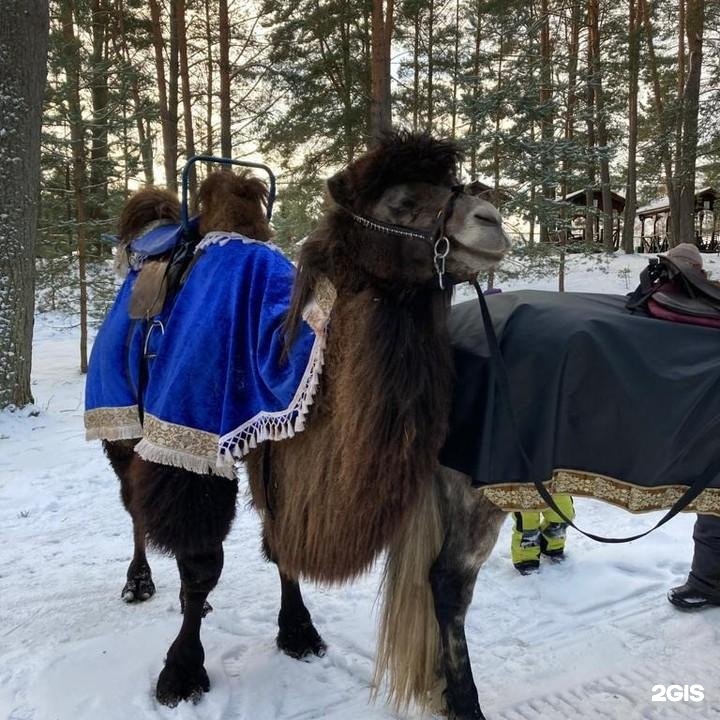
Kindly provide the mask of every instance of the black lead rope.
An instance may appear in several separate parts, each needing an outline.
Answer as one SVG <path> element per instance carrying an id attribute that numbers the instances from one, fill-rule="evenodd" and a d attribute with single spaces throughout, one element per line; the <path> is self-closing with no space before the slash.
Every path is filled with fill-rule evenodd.
<path id="1" fill-rule="evenodd" d="M 543 501 L 568 524 L 583 535 L 598 542 L 618 544 L 630 542 L 645 536 L 666 523 L 690 504 L 709 485 L 712 478 L 712 473 L 705 473 L 696 479 L 663 517 L 649 530 L 632 536 L 621 538 L 608 538 L 584 531 L 563 513 L 542 481 L 538 480 L 532 471 L 531 464 L 522 444 L 518 427 L 511 401 L 509 381 L 486 301 L 479 285 L 476 280 L 473 284 L 478 296 L 484 327 L 490 351 L 490 357 L 493 380 L 496 385 L 502 406 L 507 415 L 523 465 Z"/>

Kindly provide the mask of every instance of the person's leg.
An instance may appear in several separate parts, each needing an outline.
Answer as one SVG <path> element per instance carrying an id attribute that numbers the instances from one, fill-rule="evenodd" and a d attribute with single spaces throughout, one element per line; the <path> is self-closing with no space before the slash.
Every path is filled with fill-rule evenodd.
<path id="1" fill-rule="evenodd" d="M 559 558 L 564 557 L 567 523 L 559 513 L 547 507 L 542 513 L 541 534 L 539 541 L 542 553 L 550 557 Z M 567 520 L 573 520 L 575 516 L 573 500 L 570 495 L 558 494 L 552 496 L 558 508 Z"/>
<path id="2" fill-rule="evenodd" d="M 540 512 L 530 511 L 528 512 L 517 512 L 513 514 L 513 528 L 511 544 L 511 558 L 516 569 L 524 575 L 539 568 L 540 548 Z"/>
<path id="3" fill-rule="evenodd" d="M 685 584 L 670 590 L 668 594 L 668 600 L 677 607 L 684 610 L 693 610 L 712 605 L 720 605 L 720 517 L 709 515 L 698 515 L 693 531 L 694 551 L 691 571 Z"/>

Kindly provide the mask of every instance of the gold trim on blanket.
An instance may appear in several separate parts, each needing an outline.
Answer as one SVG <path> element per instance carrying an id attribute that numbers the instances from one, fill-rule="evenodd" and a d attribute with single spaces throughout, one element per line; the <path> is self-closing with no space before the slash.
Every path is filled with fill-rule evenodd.
<path id="1" fill-rule="evenodd" d="M 559 469 L 554 472 L 550 481 L 544 484 L 551 494 L 567 494 L 598 499 L 634 513 L 642 513 L 670 508 L 681 496 L 687 490 L 687 486 L 671 485 L 652 487 L 641 487 L 609 477 L 583 471 Z M 502 509 L 511 512 L 543 509 L 546 505 L 535 488 L 531 483 L 508 483 L 480 487 L 487 498 Z M 685 508 L 685 512 L 720 515 L 720 488 L 707 488 Z"/>
<path id="2" fill-rule="evenodd" d="M 205 431 L 160 420 L 150 414 L 146 414 L 144 420 L 144 437 L 134 449 L 143 459 L 160 464 L 180 467 L 198 474 L 215 474 L 234 479 L 234 460 L 224 461 L 218 454 L 218 435 Z"/>
<path id="3" fill-rule="evenodd" d="M 146 414 L 144 421 L 144 438 L 148 440 L 153 444 L 170 450 L 181 449 L 184 454 L 206 458 L 214 464 L 217 460 L 219 435 L 213 433 L 161 420 L 150 414 Z"/>
<path id="4" fill-rule="evenodd" d="M 140 438 L 144 434 L 140 423 L 138 405 L 124 407 L 110 408 L 99 408 L 88 410 L 84 413 L 84 422 L 87 440 L 120 440 Z"/>

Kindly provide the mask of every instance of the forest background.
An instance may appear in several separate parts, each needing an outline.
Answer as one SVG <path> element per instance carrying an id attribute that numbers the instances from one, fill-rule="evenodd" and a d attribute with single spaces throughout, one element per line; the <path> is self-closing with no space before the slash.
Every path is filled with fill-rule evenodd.
<path id="1" fill-rule="evenodd" d="M 277 242 L 292 254 L 296 242 L 310 231 L 323 206 L 323 179 L 362 152 L 379 129 L 390 125 L 455 138 L 464 149 L 463 180 L 484 180 L 512 222 L 509 229 L 519 249 L 558 251 L 555 241 L 573 219 L 568 204 L 558 200 L 573 191 L 618 191 L 627 198 L 623 249 L 634 251 L 635 206 L 667 194 L 673 207 L 670 243 L 693 232 L 691 204 L 697 187 L 720 186 L 720 2 L 714 0 L 255 0 L 50 0 L 46 82 L 42 115 L 39 216 L 34 244 L 38 309 L 78 313 L 83 329 L 106 310 L 114 289 L 108 262 L 119 209 L 130 193 L 148 183 L 177 190 L 184 159 L 199 153 L 264 161 L 279 173 L 278 206 L 274 221 Z M 588 220 L 594 212 L 607 231 L 613 218 L 588 205 Z M 86 366 L 87 332 L 83 332 L 80 367 Z M 17 0 L 0 0 L 0 5 L 17 5 Z M 190 191 L 199 180 L 190 174 Z"/>

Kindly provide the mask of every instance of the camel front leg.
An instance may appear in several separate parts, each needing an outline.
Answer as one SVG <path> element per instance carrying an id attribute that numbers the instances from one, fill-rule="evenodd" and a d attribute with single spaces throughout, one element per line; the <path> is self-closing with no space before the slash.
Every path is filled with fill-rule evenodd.
<path id="1" fill-rule="evenodd" d="M 324 656 L 326 652 L 326 645 L 312 623 L 311 615 L 304 604 L 299 583 L 280 572 L 281 586 L 281 607 L 278 617 L 278 623 L 279 629 L 276 641 L 279 649 L 290 657 L 301 659 L 314 655 L 320 657 Z"/>
<path id="2" fill-rule="evenodd" d="M 445 699 L 451 720 L 484 720 L 472 674 L 465 634 L 465 616 L 471 601 L 478 571 L 489 555 L 496 541 L 504 514 L 470 486 L 467 478 L 454 474 L 445 474 L 443 510 L 446 534 L 441 551 L 430 571 L 430 577 L 436 616 L 441 635 L 442 663 L 446 681 Z"/>
<path id="3" fill-rule="evenodd" d="M 296 659 L 303 659 L 312 655 L 320 657 L 325 655 L 327 647 L 312 622 L 311 615 L 305 605 L 298 581 L 287 575 L 278 567 L 281 584 L 281 605 L 278 617 L 278 634 L 276 638 L 276 643 L 279 649 L 287 655 Z M 278 566 L 277 556 L 268 538 L 270 520 L 266 519 L 266 527 L 263 536 L 263 551 L 267 559 Z"/>

